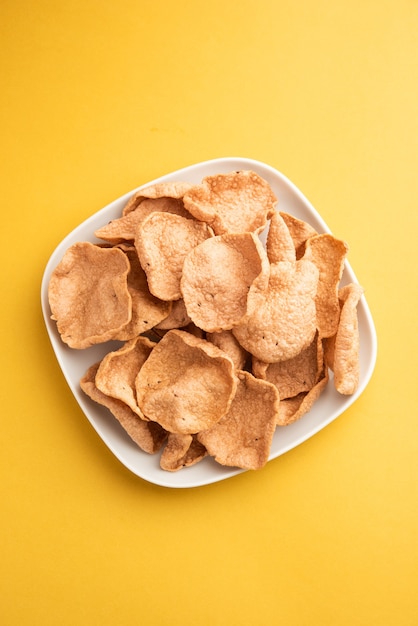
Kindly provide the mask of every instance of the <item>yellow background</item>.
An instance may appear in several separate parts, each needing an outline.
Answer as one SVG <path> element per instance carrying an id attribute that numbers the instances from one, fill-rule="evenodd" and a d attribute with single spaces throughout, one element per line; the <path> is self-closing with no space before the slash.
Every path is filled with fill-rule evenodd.
<path id="1" fill-rule="evenodd" d="M 416 626 L 418 622 L 417 580 L 418 568 L 418 432 L 416 364 L 418 145 L 418 2 L 414 0 L 262 0 L 218 1 L 2 0 L 0 7 L 1 90 L 1 338 L 1 410 L 0 621 L 7 626 L 154 625 Z M 309 441 L 258 471 L 199 489 L 171 490 L 148 484 L 125 469 L 99 439 L 74 401 L 52 352 L 40 312 L 40 282 L 47 259 L 61 239 L 81 221 L 122 194 L 158 176 L 199 161 L 222 156 L 244 156 L 264 161 L 283 172 L 303 191 L 335 233 L 350 243 L 349 259 L 366 293 L 379 336 L 378 359 L 373 378 L 363 395 L 345 414 Z"/>

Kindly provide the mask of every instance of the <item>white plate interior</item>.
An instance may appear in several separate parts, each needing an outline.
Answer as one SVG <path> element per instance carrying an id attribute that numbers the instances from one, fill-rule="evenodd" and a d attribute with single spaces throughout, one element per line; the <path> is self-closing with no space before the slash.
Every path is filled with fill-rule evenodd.
<path id="1" fill-rule="evenodd" d="M 116 345 L 111 343 L 101 344 L 85 350 L 74 350 L 66 346 L 60 339 L 55 322 L 51 320 L 47 292 L 51 273 L 60 261 L 68 247 L 79 241 L 98 241 L 94 236 L 94 231 L 112 219 L 120 216 L 123 206 L 135 191 L 156 182 L 181 181 L 199 183 L 204 176 L 246 169 L 254 171 L 268 181 L 279 200 L 278 208 L 308 222 L 319 232 L 331 232 L 322 218 L 297 187 L 282 174 L 266 164 L 247 158 L 220 158 L 193 165 L 161 177 L 131 191 L 93 215 L 71 232 L 57 247 L 49 259 L 42 281 L 41 296 L 42 309 L 48 333 L 58 361 L 69 386 L 83 411 L 95 430 L 120 462 L 136 475 L 152 483 L 166 487 L 181 488 L 197 487 L 235 476 L 244 470 L 219 466 L 212 458 L 206 458 L 194 466 L 172 473 L 161 470 L 159 466 L 159 454 L 149 455 L 138 448 L 107 409 L 91 401 L 80 389 L 79 381 L 89 366 L 100 359 Z M 358 306 L 360 338 L 360 385 L 353 396 L 343 396 L 337 393 L 332 383 L 332 373 L 329 384 L 309 413 L 293 424 L 277 428 L 272 444 L 269 460 L 275 459 L 311 437 L 340 415 L 352 405 L 364 390 L 370 379 L 376 362 L 377 346 L 375 327 L 365 298 L 363 295 Z M 346 261 L 341 284 L 358 281 L 350 265 Z"/>

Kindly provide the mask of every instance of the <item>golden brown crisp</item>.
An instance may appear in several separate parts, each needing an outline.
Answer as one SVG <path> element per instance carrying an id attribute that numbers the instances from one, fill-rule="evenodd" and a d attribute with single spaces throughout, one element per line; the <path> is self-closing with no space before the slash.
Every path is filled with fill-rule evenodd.
<path id="1" fill-rule="evenodd" d="M 270 270 L 270 277 L 268 289 L 253 296 L 252 313 L 247 320 L 233 328 L 232 331 L 239 342 L 245 349 L 258 359 L 267 363 L 272 363 L 293 358 L 313 341 L 316 330 L 316 318 L 315 299 L 318 277 L 318 271 L 314 264 L 309 261 L 303 259 L 294 263 L 285 261 L 272 264 Z"/>
<path id="2" fill-rule="evenodd" d="M 232 360 L 223 352 L 209 342 L 184 331 L 178 330 L 169 330 L 155 347 L 141 369 L 136 380 L 137 404 L 146 417 L 161 424 L 167 431 L 184 434 L 194 434 L 216 423 L 227 411 L 234 395 L 237 383 Z"/>
<path id="3" fill-rule="evenodd" d="M 309 391 L 318 381 L 324 366 L 324 358 L 321 340 L 317 334 L 309 346 L 300 352 L 293 358 L 275 363 L 265 363 L 253 358 L 252 366 L 254 375 L 272 383 L 277 387 L 281 400 L 298 395 L 300 393 Z"/>
<path id="4" fill-rule="evenodd" d="M 160 460 L 160 466 L 163 470 L 175 472 L 184 467 L 189 467 L 195 464 L 204 458 L 207 454 L 205 447 L 197 439 L 196 435 L 188 435 L 169 432 L 167 442 L 162 452 Z"/>
<path id="5" fill-rule="evenodd" d="M 188 219 L 173 214 L 154 212 L 139 225 L 135 241 L 135 245 L 141 265 L 146 273 L 150 291 L 155 296 L 163 300 L 177 300 L 181 298 L 180 281 L 182 274 L 184 260 L 188 252 L 205 240 L 213 236 L 213 231 L 205 224 L 193 219 Z"/>
<path id="6" fill-rule="evenodd" d="M 265 465 L 268 459 L 272 440 L 275 430 L 279 407 L 279 395 L 275 386 L 268 382 L 253 377 L 250 373 L 242 371 L 238 373 L 239 381 L 234 399 L 227 414 L 215 425 L 197 435 L 198 440 L 204 445 L 208 452 L 219 464 L 246 469 L 260 469 Z"/>
<path id="7" fill-rule="evenodd" d="M 316 297 L 315 301 L 317 313 L 317 326 L 320 336 L 323 338 L 329 337 L 335 334 L 338 325 L 340 310 L 338 299 L 338 289 L 344 267 L 344 263 L 348 250 L 347 244 L 343 241 L 336 238 L 330 234 L 322 234 L 311 237 L 306 243 L 306 248 L 304 259 L 310 260 L 318 267 L 319 273 L 319 278 Z"/>
<path id="8" fill-rule="evenodd" d="M 127 342 L 120 348 L 114 351 L 107 353 L 101 362 L 96 374 L 95 383 L 98 389 L 103 393 L 122 401 L 130 407 L 130 409 L 144 419 L 145 417 L 138 407 L 136 399 L 135 382 L 136 376 L 151 352 L 155 344 L 145 337 L 138 337 Z"/>
<path id="9" fill-rule="evenodd" d="M 250 295 L 265 289 L 268 283 L 269 265 L 265 250 L 257 236 L 251 233 L 221 235 L 208 239 L 193 249 L 185 258 L 180 286 L 187 312 L 194 323 L 207 332 L 214 332 L 230 329 L 248 316 L 252 312 L 249 307 Z"/>
<path id="10" fill-rule="evenodd" d="M 183 299 L 179 299 L 171 302 L 171 309 L 167 317 L 166 317 L 154 327 L 158 330 L 168 330 L 178 328 L 182 328 L 188 325 L 192 321 L 188 315 Z"/>
<path id="11" fill-rule="evenodd" d="M 309 412 L 324 390 L 329 381 L 328 369 L 325 367 L 318 381 L 309 391 L 300 393 L 293 397 L 285 399 L 280 402 L 279 411 L 277 421 L 277 426 L 285 426 L 298 420 L 304 415 Z"/>
<path id="12" fill-rule="evenodd" d="M 247 362 L 248 354 L 236 339 L 231 330 L 229 330 L 206 334 L 206 339 L 228 354 L 234 363 L 236 370 L 242 370 Z"/>
<path id="13" fill-rule="evenodd" d="M 338 392 L 345 395 L 350 395 L 354 393 L 358 387 L 360 374 L 360 364 L 359 357 L 360 343 L 357 308 L 360 299 L 364 291 L 362 287 L 355 283 L 351 283 L 339 289 L 339 300 L 341 308 L 340 320 L 336 334 L 334 338 L 330 338 L 333 356 L 329 356 L 330 346 L 326 347 L 328 354 L 327 361 L 334 372 L 334 385 Z"/>
<path id="14" fill-rule="evenodd" d="M 144 451 L 150 454 L 153 454 L 160 450 L 167 437 L 167 433 L 158 423 L 145 421 L 136 414 L 123 402 L 119 400 L 105 395 L 95 386 L 95 378 L 99 363 L 96 363 L 90 367 L 80 382 L 80 386 L 84 393 L 88 396 L 95 402 L 107 408 L 118 421 L 122 427 L 133 441 Z"/>
<path id="15" fill-rule="evenodd" d="M 136 210 L 146 199 L 150 199 L 154 200 L 162 198 L 166 199 L 167 198 L 180 200 L 188 190 L 192 188 L 191 183 L 178 181 L 174 182 L 156 183 L 141 189 L 137 192 L 133 194 L 123 209 L 122 214 L 126 215 L 132 211 Z"/>
<path id="16" fill-rule="evenodd" d="M 73 348 L 81 349 L 112 339 L 123 326 L 130 322 L 132 314 L 132 301 L 128 290 L 127 279 L 129 264 L 127 257 L 121 250 L 114 248 L 103 248 L 87 242 L 73 244 L 66 252 L 63 258 L 53 272 L 50 280 L 48 294 L 53 319 L 57 321 L 57 327 L 63 341 Z"/>
<path id="17" fill-rule="evenodd" d="M 316 230 L 309 224 L 303 220 L 296 218 L 296 217 L 285 212 L 279 212 L 288 229 L 293 241 L 296 252 L 296 258 L 301 259 L 305 251 L 305 245 L 307 240 L 311 237 L 318 234 Z"/>
<path id="18" fill-rule="evenodd" d="M 271 218 L 267 237 L 266 246 L 268 258 L 271 264 L 281 261 L 289 261 L 291 262 L 296 260 L 296 252 L 294 243 L 287 226 L 280 213 L 275 211 Z"/>
<path id="19" fill-rule="evenodd" d="M 130 268 L 127 279 L 128 290 L 131 296 L 132 302 L 132 317 L 129 323 L 114 335 L 114 339 L 125 341 L 136 337 L 140 334 L 145 332 L 157 325 L 171 315 L 172 303 L 170 302 L 161 300 L 150 293 L 146 276 L 139 262 L 138 256 L 134 247 L 122 244 L 120 246 L 127 256 L 130 264 Z"/>
<path id="20" fill-rule="evenodd" d="M 156 199 L 145 199 L 140 203 L 136 209 L 121 217 L 115 219 L 98 229 L 94 233 L 96 237 L 113 244 L 117 244 L 126 241 L 133 242 L 135 238 L 138 226 L 149 215 L 154 212 L 165 212 L 180 215 L 184 217 L 191 217 L 184 207 L 182 200 L 171 198 L 158 198 Z"/>
<path id="21" fill-rule="evenodd" d="M 216 235 L 227 233 L 260 232 L 266 225 L 267 221 L 273 213 L 277 200 L 271 188 L 267 182 L 253 171 L 240 171 L 205 177 L 200 184 L 193 187 L 185 193 L 183 200 L 187 210 L 198 219 L 211 225 Z"/>

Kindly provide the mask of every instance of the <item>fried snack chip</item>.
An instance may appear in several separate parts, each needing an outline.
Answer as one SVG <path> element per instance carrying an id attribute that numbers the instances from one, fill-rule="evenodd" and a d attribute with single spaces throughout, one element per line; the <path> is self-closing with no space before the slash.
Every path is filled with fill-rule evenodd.
<path id="1" fill-rule="evenodd" d="M 337 329 L 340 313 L 340 309 L 338 299 L 338 289 L 344 266 L 344 262 L 349 249 L 345 242 L 334 237 L 333 235 L 327 233 L 311 237 L 306 243 L 306 250 L 303 258 L 311 261 L 319 268 L 319 278 L 316 299 L 317 321 L 317 326 L 320 336 L 324 338 L 334 335 Z"/>
<path id="2" fill-rule="evenodd" d="M 302 392 L 295 396 L 280 401 L 277 423 L 278 426 L 285 426 L 298 420 L 304 415 L 309 412 L 312 407 L 324 390 L 328 382 L 329 377 L 327 368 L 325 367 L 317 383 L 307 392 Z"/>
<path id="3" fill-rule="evenodd" d="M 186 192 L 192 188 L 191 183 L 178 181 L 176 182 L 156 183 L 140 190 L 132 195 L 123 209 L 121 214 L 124 216 L 137 209 L 146 199 L 150 199 L 154 200 L 162 198 L 167 198 L 181 200 Z"/>
<path id="4" fill-rule="evenodd" d="M 177 300 L 181 298 L 180 281 L 182 274 L 184 260 L 188 252 L 205 240 L 213 236 L 213 231 L 205 224 L 193 219 L 187 219 L 175 214 L 155 212 L 146 218 L 139 226 L 135 240 L 135 245 L 141 265 L 146 273 L 149 287 L 152 294 L 163 300 Z"/>
<path id="5" fill-rule="evenodd" d="M 247 320 L 231 329 L 233 333 L 241 345 L 255 357 L 262 361 L 269 363 L 287 360 L 293 358 L 313 341 L 316 331 L 316 317 L 315 300 L 318 278 L 318 271 L 315 265 L 309 261 L 302 259 L 293 263 L 284 261 L 272 264 L 270 270 L 270 277 L 268 289 L 253 295 L 253 312 Z"/>
<path id="6" fill-rule="evenodd" d="M 308 223 L 285 212 L 279 212 L 288 229 L 293 241 L 296 252 L 296 258 L 299 259 L 303 257 L 305 250 L 306 241 L 311 237 L 318 234 L 316 230 Z"/>
<path id="7" fill-rule="evenodd" d="M 210 455 L 214 457 L 217 462 L 223 465 L 239 467 L 245 469 L 261 469 L 267 462 L 278 415 L 279 405 L 279 395 L 275 386 L 268 382 L 255 378 L 249 372 L 241 371 L 237 374 L 239 382 L 236 393 L 229 410 L 226 415 L 222 418 L 211 428 L 198 433 L 197 438 L 205 447 Z"/>
<path id="8" fill-rule="evenodd" d="M 95 383 L 97 388 L 103 393 L 109 396 L 124 402 L 135 413 L 143 419 L 147 419 L 138 407 L 136 399 L 135 380 L 139 371 L 151 352 L 155 344 L 145 337 L 138 337 L 127 342 L 120 348 L 114 351 L 107 353 L 101 362 L 95 377 Z"/>
<path id="9" fill-rule="evenodd" d="M 196 435 L 169 433 L 167 442 L 162 452 L 160 459 L 160 467 L 164 470 L 173 472 L 185 467 L 189 467 L 195 464 L 207 456 L 207 452 L 204 446 L 197 439 Z"/>
<path id="10" fill-rule="evenodd" d="M 205 177 L 200 184 L 193 187 L 185 193 L 183 199 L 185 207 L 194 217 L 211 225 L 216 235 L 227 233 L 260 232 L 266 225 L 268 219 L 272 216 L 277 199 L 268 183 L 253 171 L 240 171 Z"/>
<path id="11" fill-rule="evenodd" d="M 130 264 L 130 268 L 127 279 L 128 290 L 131 296 L 132 302 L 132 317 L 129 323 L 114 335 L 113 339 L 124 341 L 134 338 L 154 327 L 171 315 L 172 303 L 158 299 L 150 293 L 146 276 L 140 264 L 135 248 L 124 244 L 120 244 L 120 248 L 124 251 L 128 258 Z"/>
<path id="12" fill-rule="evenodd" d="M 135 236 L 137 226 L 143 219 L 139 212 L 133 212 L 126 216 L 114 219 L 109 222 L 95 231 L 94 235 L 98 238 L 115 245 L 127 241 L 133 241 Z"/>
<path id="13" fill-rule="evenodd" d="M 183 203 L 180 199 L 162 197 L 164 198 L 144 199 L 135 210 L 131 211 L 125 215 L 110 221 L 108 224 L 98 229 L 94 233 L 96 237 L 113 244 L 121 243 L 125 241 L 132 242 L 134 241 L 137 229 L 140 223 L 144 221 L 151 213 L 158 212 L 165 212 L 175 214 L 184 217 L 191 217 L 184 207 Z"/>
<path id="14" fill-rule="evenodd" d="M 52 317 L 56 321 L 58 330 L 63 341 L 73 348 L 81 349 L 112 339 L 120 329 L 130 322 L 132 314 L 132 301 L 128 290 L 127 279 L 129 264 L 127 257 L 121 250 L 114 248 L 103 248 L 87 242 L 73 244 L 66 252 L 63 258 L 53 272 L 49 284 L 48 294 Z"/>
<path id="15" fill-rule="evenodd" d="M 192 321 L 188 315 L 183 299 L 179 299 L 171 302 L 171 309 L 169 315 L 160 322 L 153 327 L 158 330 L 168 330 L 178 328 L 182 328 L 188 325 Z"/>
<path id="16" fill-rule="evenodd" d="M 252 364 L 252 369 L 254 376 L 273 383 L 278 389 L 281 401 L 312 389 L 317 382 L 324 367 L 324 355 L 322 346 L 322 342 L 317 332 L 316 336 L 309 346 L 300 352 L 294 357 L 288 360 L 275 363 L 266 363 L 262 362 L 257 359 L 253 359 Z"/>
<path id="17" fill-rule="evenodd" d="M 185 258 L 180 286 L 188 315 L 196 325 L 208 332 L 215 332 L 223 330 L 229 330 L 248 316 L 252 312 L 249 308 L 250 295 L 265 289 L 268 283 L 269 265 L 265 250 L 257 236 L 251 233 L 221 235 L 208 239 L 193 249 Z"/>
<path id="18" fill-rule="evenodd" d="M 139 372 L 136 381 L 137 404 L 148 419 L 158 422 L 166 431 L 183 434 L 194 434 L 215 424 L 228 410 L 234 396 L 237 384 L 232 360 L 223 352 L 206 340 L 198 338 L 182 330 L 169 330 L 154 348 Z"/>
<path id="19" fill-rule="evenodd" d="M 249 355 L 239 343 L 230 330 L 229 330 L 212 333 L 206 333 L 206 339 L 215 345 L 229 355 L 233 362 L 236 370 L 242 370 L 245 366 Z"/>
<path id="20" fill-rule="evenodd" d="M 287 226 L 280 213 L 276 211 L 271 218 L 267 237 L 266 246 L 268 258 L 271 264 L 282 261 L 289 261 L 291 262 L 296 260 L 296 252 L 294 243 Z"/>
<path id="21" fill-rule="evenodd" d="M 158 423 L 145 421 L 136 414 L 123 402 L 119 400 L 105 395 L 96 387 L 95 378 L 100 363 L 96 363 L 89 368 L 80 382 L 80 386 L 84 393 L 88 396 L 95 402 L 107 408 L 117 420 L 132 440 L 145 452 L 149 454 L 154 454 L 160 450 L 167 437 L 167 433 Z"/>
<path id="22" fill-rule="evenodd" d="M 326 360 L 328 365 L 334 372 L 334 385 L 338 392 L 344 395 L 350 395 L 354 393 L 358 387 L 360 374 L 359 351 L 360 345 L 357 310 L 358 303 L 364 291 L 362 287 L 355 283 L 351 283 L 339 289 L 339 300 L 341 311 L 339 323 L 336 335 L 326 340 L 325 345 Z"/>

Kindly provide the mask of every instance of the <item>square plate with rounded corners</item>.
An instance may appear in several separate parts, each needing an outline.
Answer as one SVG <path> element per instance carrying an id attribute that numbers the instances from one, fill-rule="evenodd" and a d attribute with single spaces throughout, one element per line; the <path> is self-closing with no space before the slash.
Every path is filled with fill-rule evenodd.
<path id="1" fill-rule="evenodd" d="M 308 222 L 319 232 L 331 232 L 317 212 L 296 186 L 277 170 L 261 162 L 245 158 L 219 158 L 189 166 L 149 182 L 131 191 L 94 214 L 71 232 L 58 246 L 50 257 L 43 276 L 41 292 L 42 309 L 47 330 L 59 364 L 70 388 L 85 415 L 104 442 L 123 465 L 142 479 L 161 486 L 176 488 L 187 488 L 201 486 L 232 477 L 245 470 L 221 466 L 208 456 L 194 466 L 172 473 L 161 470 L 159 466 L 159 454 L 149 455 L 138 448 L 107 409 L 91 401 L 80 389 L 79 381 L 89 366 L 100 359 L 116 345 L 111 342 L 91 347 L 85 350 L 75 350 L 66 346 L 60 339 L 55 322 L 51 320 L 47 292 L 51 274 L 69 246 L 78 241 L 99 242 L 94 236 L 95 230 L 120 215 L 123 207 L 134 192 L 141 188 L 157 182 L 185 181 L 197 184 L 206 176 L 238 170 L 253 170 L 268 181 L 279 200 L 278 205 L 280 209 Z M 360 339 L 360 385 L 353 396 L 343 396 L 337 393 L 333 386 L 331 373 L 330 383 L 310 411 L 298 421 L 285 427 L 278 427 L 273 439 L 269 460 L 274 459 L 295 447 L 311 437 L 340 415 L 355 402 L 369 382 L 376 362 L 377 342 L 374 324 L 364 296 L 362 296 L 358 308 Z M 358 282 L 348 262 L 346 262 L 341 283 Z"/>

